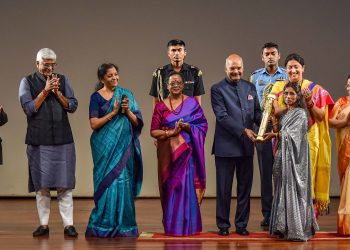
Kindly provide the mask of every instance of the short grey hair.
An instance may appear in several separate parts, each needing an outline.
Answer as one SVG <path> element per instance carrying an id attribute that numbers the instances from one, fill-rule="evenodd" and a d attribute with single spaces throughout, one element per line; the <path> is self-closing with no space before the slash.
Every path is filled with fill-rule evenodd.
<path id="1" fill-rule="evenodd" d="M 228 58 L 226 58 L 225 63 L 226 68 L 228 66 L 230 61 L 232 61 Z M 242 66 L 243 66 L 243 60 L 244 59 L 240 58 Z"/>
<path id="2" fill-rule="evenodd" d="M 56 57 L 57 57 L 55 52 L 51 49 L 47 48 L 43 48 L 39 50 L 36 57 L 36 61 L 40 62 L 45 59 L 49 59 L 54 60 L 56 61 Z"/>

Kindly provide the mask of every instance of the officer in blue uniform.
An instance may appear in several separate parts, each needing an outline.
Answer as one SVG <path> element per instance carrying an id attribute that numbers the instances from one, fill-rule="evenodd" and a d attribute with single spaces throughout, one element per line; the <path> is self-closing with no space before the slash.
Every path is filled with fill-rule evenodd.
<path id="1" fill-rule="evenodd" d="M 272 87 L 275 82 L 287 79 L 287 74 L 285 69 L 278 66 L 278 62 L 280 58 L 280 52 L 277 44 L 270 42 L 263 44 L 261 57 L 266 67 L 257 70 L 252 73 L 249 80 L 255 85 L 257 92 L 260 105 L 264 100 L 263 95 L 266 87 L 268 88 Z M 272 150 L 272 142 L 266 142 L 264 143 L 257 143 L 256 148 L 258 157 L 258 161 L 260 173 L 261 187 L 261 202 L 263 218 L 260 226 L 265 227 L 269 226 L 270 216 L 273 197 L 272 178 L 273 161 L 274 161 Z M 271 130 L 271 127 L 267 127 L 267 132 Z M 257 133 L 259 128 L 255 128 Z"/>
<path id="2" fill-rule="evenodd" d="M 157 102 L 162 100 L 166 98 L 169 94 L 167 87 L 168 76 L 172 71 L 181 72 L 184 77 L 185 81 L 183 92 L 186 95 L 190 96 L 194 96 L 201 105 L 201 95 L 205 94 L 202 77 L 202 71 L 196 67 L 185 63 L 184 62 L 185 57 L 187 54 L 184 41 L 175 39 L 169 41 L 167 45 L 168 51 L 168 56 L 170 60 L 170 64 L 164 66 L 156 69 L 153 74 L 152 83 L 151 88 L 149 93 L 153 98 L 153 109 Z"/>

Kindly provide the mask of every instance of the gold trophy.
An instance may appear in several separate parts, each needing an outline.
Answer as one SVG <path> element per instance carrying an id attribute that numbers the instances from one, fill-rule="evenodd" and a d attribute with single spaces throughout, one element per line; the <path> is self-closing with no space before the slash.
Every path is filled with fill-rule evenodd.
<path id="1" fill-rule="evenodd" d="M 262 104 L 263 113 L 261 123 L 256 140 L 259 141 L 263 141 L 263 136 L 265 133 L 269 119 L 269 117 L 271 113 L 273 102 L 275 99 L 275 95 L 273 94 L 268 94 L 265 99 L 265 96 Z"/>

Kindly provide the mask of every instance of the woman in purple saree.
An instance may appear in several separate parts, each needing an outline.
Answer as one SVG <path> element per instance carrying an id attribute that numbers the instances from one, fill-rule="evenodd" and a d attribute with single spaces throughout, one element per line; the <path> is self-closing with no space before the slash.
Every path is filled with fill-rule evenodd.
<path id="1" fill-rule="evenodd" d="M 168 88 L 170 93 L 168 98 L 156 104 L 152 118 L 151 131 L 151 136 L 157 139 L 158 174 L 160 194 L 163 212 L 163 223 L 165 235 L 182 236 L 197 234 L 202 231 L 202 224 L 200 210 L 200 204 L 204 194 L 206 182 L 205 172 L 204 149 L 204 143 L 208 125 L 202 109 L 194 97 L 183 96 L 182 92 L 184 85 L 183 77 L 180 73 L 172 72 L 169 76 Z"/>

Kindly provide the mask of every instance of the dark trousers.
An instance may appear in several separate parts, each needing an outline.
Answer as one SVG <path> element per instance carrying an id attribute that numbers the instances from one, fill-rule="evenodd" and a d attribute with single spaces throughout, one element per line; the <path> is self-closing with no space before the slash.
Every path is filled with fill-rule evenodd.
<path id="1" fill-rule="evenodd" d="M 235 225 L 236 229 L 242 229 L 246 228 L 248 223 L 250 210 L 250 195 L 252 186 L 253 174 L 253 157 L 219 157 L 215 156 L 216 172 L 216 185 L 217 189 L 216 208 L 216 221 L 218 228 L 227 229 L 231 226 L 229 218 L 230 216 L 230 209 L 232 193 L 232 184 L 235 171 L 236 171 L 237 187 L 237 204 L 235 218 Z"/>
<path id="2" fill-rule="evenodd" d="M 271 213 L 271 209 L 273 197 L 272 176 L 272 172 L 274 160 L 272 149 L 272 142 L 267 142 L 265 143 L 257 143 L 256 146 L 259 168 L 260 172 L 261 190 L 261 198 L 262 214 L 265 218 L 269 218 Z"/>

